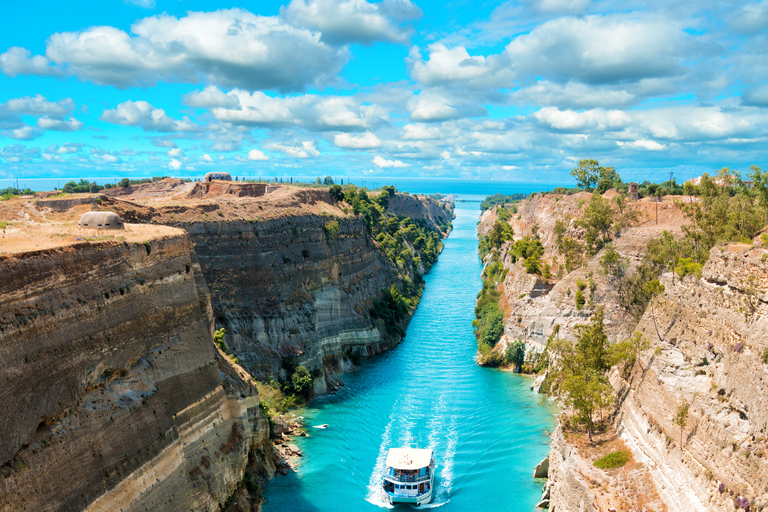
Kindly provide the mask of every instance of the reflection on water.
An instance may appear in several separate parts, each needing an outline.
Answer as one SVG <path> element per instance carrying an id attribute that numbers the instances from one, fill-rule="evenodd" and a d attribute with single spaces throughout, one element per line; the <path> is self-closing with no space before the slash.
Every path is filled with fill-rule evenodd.
<path id="1" fill-rule="evenodd" d="M 478 216 L 477 203 L 459 203 L 452 233 L 438 262 L 425 278 L 427 286 L 418 309 L 400 346 L 363 364 L 360 371 L 345 375 L 346 386 L 335 394 L 314 401 L 305 413 L 307 425 L 330 424 L 326 430 L 311 429 L 311 437 L 295 440 L 304 454 L 297 472 L 286 477 L 276 477 L 267 484 L 265 512 L 378 510 L 391 507 L 383 502 L 379 493 L 387 449 L 399 446 L 428 447 L 434 450 L 437 467 L 433 506 L 442 506 L 441 510 L 480 510 L 531 511 L 541 496 L 541 483 L 531 478 L 533 468 L 548 452 L 547 432 L 554 427 L 553 410 L 537 405 L 538 397 L 529 390 L 530 379 L 503 371 L 478 367 L 474 362 L 476 343 L 471 327 L 476 296 L 481 287 L 481 265 L 477 255 L 476 228 Z M 403 510 L 411 505 L 397 505 Z"/>

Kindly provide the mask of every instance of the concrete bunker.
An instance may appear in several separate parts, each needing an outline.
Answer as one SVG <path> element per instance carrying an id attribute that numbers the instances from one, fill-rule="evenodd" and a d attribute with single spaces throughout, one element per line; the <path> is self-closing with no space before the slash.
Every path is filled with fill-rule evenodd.
<path id="1" fill-rule="evenodd" d="M 124 223 L 120 216 L 113 212 L 106 212 L 96 211 L 83 214 L 78 224 L 78 228 L 107 229 L 124 229 Z"/>
<path id="2" fill-rule="evenodd" d="M 205 174 L 203 181 L 207 183 L 215 180 L 232 181 L 231 174 L 224 172 L 212 172 Z"/>

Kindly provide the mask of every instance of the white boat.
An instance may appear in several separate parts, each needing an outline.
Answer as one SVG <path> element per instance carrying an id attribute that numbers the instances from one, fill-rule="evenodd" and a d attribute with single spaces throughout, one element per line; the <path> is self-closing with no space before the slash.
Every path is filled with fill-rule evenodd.
<path id="1" fill-rule="evenodd" d="M 382 486 L 385 500 L 392 504 L 400 502 L 419 505 L 431 502 L 433 493 L 435 466 L 432 450 L 426 449 L 402 448 L 391 448 L 388 452 Z"/>

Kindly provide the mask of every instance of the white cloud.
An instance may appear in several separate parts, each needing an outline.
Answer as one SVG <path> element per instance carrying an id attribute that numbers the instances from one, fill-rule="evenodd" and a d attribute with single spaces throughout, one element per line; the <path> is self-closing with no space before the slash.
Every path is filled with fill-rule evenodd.
<path id="1" fill-rule="evenodd" d="M 138 126 L 147 131 L 159 131 L 163 132 L 182 131 L 198 131 L 199 127 L 192 122 L 185 116 L 182 121 L 175 120 L 167 116 L 164 110 L 153 107 L 152 105 L 145 101 L 133 101 L 129 100 L 119 104 L 115 109 L 105 110 L 99 119 L 106 122 L 127 126 Z"/>
<path id="2" fill-rule="evenodd" d="M 49 59 L 40 55 L 32 56 L 30 51 L 24 48 L 18 47 L 11 47 L 4 53 L 0 55 L 0 70 L 6 75 L 12 77 L 24 74 L 29 74 L 43 76 L 51 76 L 60 74 L 60 70 L 56 67 L 52 65 Z"/>
<path id="3" fill-rule="evenodd" d="M 253 161 L 265 161 L 269 159 L 267 155 L 266 155 L 261 151 L 257 149 L 253 149 L 248 152 L 247 159 Z"/>
<path id="4" fill-rule="evenodd" d="M 209 162 L 209 163 L 214 161 L 212 157 L 208 154 L 204 154 L 200 157 L 200 161 L 205 162 Z"/>
<path id="5" fill-rule="evenodd" d="M 153 139 L 152 142 L 154 146 L 160 147 L 173 148 L 177 147 L 176 143 L 172 140 L 166 139 Z"/>
<path id="6" fill-rule="evenodd" d="M 72 117 L 66 120 L 51 119 L 47 117 L 43 117 L 37 120 L 37 126 L 42 129 L 67 132 L 79 131 L 84 125 L 82 122 Z"/>
<path id="7" fill-rule="evenodd" d="M 495 62 L 499 59 L 493 57 L 487 58 L 483 56 L 471 56 L 463 46 L 449 49 L 444 44 L 436 43 L 429 46 L 429 58 L 426 62 L 422 60 L 421 54 L 416 46 L 411 49 L 408 61 L 410 65 L 412 76 L 417 80 L 428 85 L 432 85 L 455 81 L 467 81 L 480 78 L 487 79 L 488 75 L 494 72 L 494 68 L 499 67 Z"/>
<path id="8" fill-rule="evenodd" d="M 173 148 L 168 151 L 167 154 L 169 157 L 176 158 L 182 156 L 183 156 L 184 151 L 180 148 Z"/>
<path id="9" fill-rule="evenodd" d="M 171 159 L 169 163 L 168 164 L 168 168 L 172 170 L 179 170 L 182 168 L 182 164 L 179 160 L 175 159 Z"/>
<path id="10" fill-rule="evenodd" d="M 409 30 L 401 26 L 404 21 L 422 17 L 421 9 L 409 0 L 384 0 L 379 3 L 370 3 L 364 0 L 292 0 L 287 7 L 282 7 L 280 11 L 282 16 L 295 26 L 305 27 L 322 33 L 322 40 L 334 44 L 360 43 L 369 45 L 377 41 L 384 41 L 396 43 L 407 43 Z"/>
<path id="11" fill-rule="evenodd" d="M 41 156 L 45 161 L 51 162 L 64 163 L 65 159 L 60 155 L 53 153 L 46 153 L 44 152 Z"/>
<path id="12" fill-rule="evenodd" d="M 320 156 L 320 152 L 316 147 L 315 141 L 306 141 L 298 142 L 298 141 L 292 145 L 278 143 L 274 143 L 264 146 L 269 150 L 281 152 L 291 157 L 303 159 Z"/>
<path id="13" fill-rule="evenodd" d="M 428 127 L 422 124 L 408 124 L 403 127 L 403 139 L 420 140 L 431 140 L 440 138 L 441 136 L 440 130 L 436 127 Z"/>
<path id="14" fill-rule="evenodd" d="M 185 104 L 210 109 L 216 119 L 223 122 L 238 124 L 273 127 L 301 126 L 312 130 L 329 131 L 358 131 L 368 129 L 385 121 L 388 112 L 376 105 L 365 105 L 353 97 L 345 96 L 330 96 L 306 95 L 286 97 L 274 97 L 258 91 L 251 93 L 238 89 L 225 93 L 207 87 L 204 91 L 187 94 L 184 98 Z"/>
<path id="15" fill-rule="evenodd" d="M 410 113 L 411 120 L 419 122 L 427 122 L 442 121 L 464 117 L 481 116 L 487 114 L 486 110 L 481 106 L 476 103 L 471 102 L 469 103 L 450 99 L 438 93 L 432 92 L 423 92 L 408 101 L 407 108 Z"/>
<path id="16" fill-rule="evenodd" d="M 120 158 L 112 154 L 105 152 L 97 152 L 99 151 L 93 153 L 93 156 L 98 159 L 105 163 L 117 163 L 122 162 Z"/>
<path id="17" fill-rule="evenodd" d="M 41 95 L 38 94 L 33 97 L 30 96 L 8 100 L 5 105 L 9 111 L 24 115 L 61 117 L 71 112 L 75 109 L 75 102 L 70 98 L 66 98 L 62 100 L 51 102 Z"/>
<path id="18" fill-rule="evenodd" d="M 201 91 L 194 91 L 183 96 L 183 102 L 189 106 L 209 109 L 214 108 L 225 108 L 238 109 L 240 106 L 238 95 L 225 93 L 217 87 L 213 86 L 207 86 Z"/>
<path id="19" fill-rule="evenodd" d="M 382 157 L 378 155 L 373 158 L 373 164 L 380 168 L 403 168 L 408 165 L 399 160 L 387 160 Z"/>
<path id="20" fill-rule="evenodd" d="M 666 148 L 666 146 L 655 141 L 646 139 L 642 139 L 631 142 L 627 142 L 617 141 L 617 145 L 624 147 L 629 147 L 637 149 L 642 149 L 652 151 L 658 151 L 662 150 Z"/>
<path id="21" fill-rule="evenodd" d="M 580 14 L 584 12 L 586 8 L 590 3 L 590 0 L 534 0 L 532 3 L 537 10 L 546 13 L 563 13 Z"/>
<path id="22" fill-rule="evenodd" d="M 349 149 L 372 149 L 381 146 L 381 141 L 376 135 L 370 132 L 363 133 L 363 135 L 356 137 L 346 133 L 337 134 L 334 139 L 334 143 L 337 147 Z"/>
<path id="23" fill-rule="evenodd" d="M 768 28 L 768 0 L 762 0 L 764 1 L 747 3 L 739 8 L 728 17 L 729 24 L 739 32 L 743 34 L 752 35 L 762 31 Z"/>
<path id="24" fill-rule="evenodd" d="M 79 32 L 54 33 L 47 41 L 46 57 L 80 79 L 122 88 L 151 86 L 160 81 L 198 83 L 202 81 L 229 87 L 241 87 L 249 90 L 270 89 L 285 91 L 301 90 L 313 85 L 321 86 L 337 75 L 350 56 L 347 49 L 333 47 L 321 42 L 319 34 L 289 25 L 279 18 L 259 16 L 238 8 L 211 12 L 189 12 L 186 17 L 178 18 L 165 14 L 141 19 L 132 25 L 131 34 L 110 26 L 94 26 Z M 13 48 L 0 57 L 3 72 L 12 76 L 20 73 L 51 74 L 46 58 L 39 56 L 29 57 L 29 52 L 22 48 Z"/>
<path id="25" fill-rule="evenodd" d="M 529 33 L 518 36 L 509 43 L 502 54 L 516 71 L 518 76 L 540 76 L 564 81 L 573 80 L 596 84 L 626 81 L 638 81 L 642 79 L 679 75 L 685 72 L 683 57 L 692 51 L 691 45 L 675 20 L 651 19 L 641 20 L 618 16 L 589 16 L 584 18 L 559 18 L 538 26 Z"/>
<path id="26" fill-rule="evenodd" d="M 7 137 L 18 140 L 32 140 L 42 135 L 42 131 L 28 125 L 21 126 L 23 127 L 10 130 L 3 131 L 2 134 Z"/>
<path id="27" fill-rule="evenodd" d="M 45 149 L 45 153 L 53 153 L 61 155 L 62 154 L 68 154 L 77 153 L 83 145 L 83 144 L 66 143 L 60 146 L 54 144 Z"/>
<path id="28" fill-rule="evenodd" d="M 534 114 L 536 119 L 554 129 L 573 132 L 579 132 L 601 130 L 617 131 L 625 127 L 630 123 L 630 117 L 625 112 L 618 110 L 611 110 L 595 109 L 582 112 L 578 112 L 571 110 L 562 110 L 552 107 L 544 107 Z"/>
<path id="29" fill-rule="evenodd" d="M 625 107 L 637 102 L 635 95 L 623 89 L 617 89 L 609 87 L 591 86 L 578 82 L 570 81 L 564 84 L 558 84 L 546 81 L 542 81 L 521 89 L 511 94 L 516 100 L 546 106 L 554 106 L 563 108 Z"/>

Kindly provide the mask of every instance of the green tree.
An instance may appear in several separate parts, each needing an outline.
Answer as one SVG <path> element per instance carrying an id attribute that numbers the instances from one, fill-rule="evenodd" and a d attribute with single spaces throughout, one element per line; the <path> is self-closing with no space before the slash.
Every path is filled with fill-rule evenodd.
<path id="1" fill-rule="evenodd" d="M 119 185 L 120 186 L 124 188 L 126 188 L 130 186 L 130 181 L 128 178 L 124 178 L 120 180 Z"/>
<path id="2" fill-rule="evenodd" d="M 521 369 L 525 361 L 525 344 L 522 340 L 518 340 L 508 346 L 506 353 L 506 357 L 507 361 L 512 362 L 518 370 Z"/>
<path id="3" fill-rule="evenodd" d="M 571 408 L 578 422 L 585 425 L 591 442 L 594 429 L 594 415 L 597 411 L 610 405 L 612 396 L 612 389 L 607 379 L 606 372 L 610 367 L 608 348 L 608 340 L 604 330 L 604 316 L 602 308 L 598 308 L 593 315 L 590 323 L 576 326 L 576 341 L 575 346 L 571 341 L 556 338 L 550 342 L 553 346 L 547 350 L 556 355 L 550 359 L 554 361 L 551 375 L 551 391 L 561 397 L 567 406 Z"/>
<path id="4" fill-rule="evenodd" d="M 678 406 L 675 415 L 674 422 L 680 429 L 680 446 L 682 450 L 683 444 L 683 432 L 686 426 L 689 413 L 689 409 L 690 405 L 685 398 L 683 399 Z"/>
<path id="5" fill-rule="evenodd" d="M 581 219 L 575 222 L 577 225 L 585 228 L 586 232 L 584 237 L 591 254 L 596 254 L 611 239 L 614 215 L 610 202 L 605 199 L 598 193 L 594 192 L 588 204 L 585 208 Z"/>
<path id="6" fill-rule="evenodd" d="M 344 193 L 342 187 L 339 185 L 333 184 L 329 190 L 330 196 L 333 201 L 342 201 L 344 198 Z"/>
<path id="7" fill-rule="evenodd" d="M 334 185 L 334 181 L 332 177 L 330 176 L 326 176 L 323 181 L 323 185 L 330 186 L 330 185 Z"/>
<path id="8" fill-rule="evenodd" d="M 588 191 L 592 191 L 599 181 L 600 175 L 600 167 L 598 161 L 593 159 L 582 159 L 574 169 L 570 173 L 570 175 L 576 178 L 577 184 L 578 187 Z"/>

